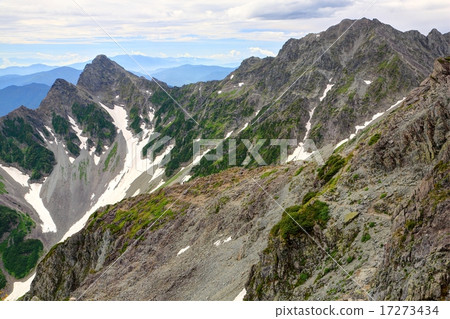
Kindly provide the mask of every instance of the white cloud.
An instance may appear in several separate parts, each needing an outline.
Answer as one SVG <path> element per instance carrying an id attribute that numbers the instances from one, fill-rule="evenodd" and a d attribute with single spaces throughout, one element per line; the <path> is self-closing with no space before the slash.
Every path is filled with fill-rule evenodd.
<path id="1" fill-rule="evenodd" d="M 187 53 L 182 54 L 178 54 L 177 57 L 182 57 L 189 58 L 194 56 L 192 55 L 190 55 L 192 54 L 185 52 Z"/>
<path id="2" fill-rule="evenodd" d="M 277 55 L 273 52 L 269 50 L 264 49 L 257 47 L 250 47 L 250 52 L 254 54 L 258 54 L 258 53 L 265 56 L 274 56 Z"/>
<path id="3" fill-rule="evenodd" d="M 241 52 L 237 50 L 231 50 L 230 52 L 224 53 L 214 54 L 206 56 L 204 57 L 207 58 L 221 60 L 235 59 L 240 57 L 241 56 Z"/>
<path id="4" fill-rule="evenodd" d="M 89 60 L 89 56 L 84 56 L 77 53 L 69 52 L 62 54 L 53 54 L 38 52 L 35 53 L 35 56 L 43 60 L 47 61 L 52 65 L 67 65 L 85 61 Z"/>
<path id="5" fill-rule="evenodd" d="M 373 0 L 281 0 L 277 1 L 257 0 L 217 0 L 213 2 L 202 0 L 183 1 L 179 0 L 152 1 L 140 0 L 126 2 L 115 0 L 77 0 L 81 7 L 97 21 L 109 33 L 120 42 L 132 41 L 153 42 L 192 42 L 217 40 L 230 41 L 229 46 L 215 49 L 215 54 L 205 52 L 203 56 L 211 55 L 222 59 L 243 57 L 247 52 L 248 46 L 251 53 L 272 56 L 274 47 L 267 48 L 267 42 L 281 43 L 291 38 L 299 38 L 310 32 L 320 32 L 346 18 L 376 18 L 401 30 L 417 29 L 425 35 L 434 27 L 443 32 L 449 32 L 448 17 L 450 13 L 450 3 L 440 0 L 422 0 L 414 1 L 392 0 L 377 0 L 370 9 L 366 10 Z M 76 44 L 85 45 L 111 43 L 107 35 L 72 1 L 48 0 L 32 1 L 26 0 L 1 0 L 0 5 L 0 44 L 2 44 L 2 57 L 6 57 L 13 61 L 12 50 L 8 49 L 7 44 Z M 230 48 L 238 48 L 232 41 L 251 42 L 234 51 Z M 77 56 L 65 56 L 66 61 L 77 61 Z M 63 61 L 63 57 L 59 56 L 56 60 Z M 167 49 L 156 48 L 157 52 Z"/>
<path id="6" fill-rule="evenodd" d="M 232 57 L 237 57 L 241 55 L 241 52 L 237 50 L 232 50 L 229 52 L 229 56 Z"/>
<path id="7" fill-rule="evenodd" d="M 133 55 L 139 55 L 146 56 L 147 54 L 139 50 L 131 50 L 131 52 L 129 52 Z"/>
<path id="8" fill-rule="evenodd" d="M 2 61 L 1 65 L 0 63 L 0 68 L 4 68 L 15 65 L 15 64 L 11 62 L 8 58 L 3 58 L 1 59 Z"/>

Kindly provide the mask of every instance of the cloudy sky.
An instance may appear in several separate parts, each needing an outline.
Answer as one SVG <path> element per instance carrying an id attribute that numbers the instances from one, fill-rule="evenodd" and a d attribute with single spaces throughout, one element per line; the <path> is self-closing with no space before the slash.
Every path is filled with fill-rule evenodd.
<path id="1" fill-rule="evenodd" d="M 346 18 L 376 18 L 402 31 L 415 29 L 426 35 L 433 27 L 444 33 L 449 31 L 450 2 L 442 0 L 410 1 L 396 0 L 287 0 L 269 1 L 217 0 L 213 1 L 197 0 L 135 0 L 131 1 L 107 0 L 41 0 L 37 1 L 23 0 L 1 0 L 0 5 L 0 68 L 13 65 L 28 65 L 34 63 L 44 63 L 52 65 L 64 65 L 89 60 L 101 53 L 111 56 L 125 53 L 109 36 L 115 40 L 129 53 L 160 57 L 175 57 L 186 56 L 210 58 L 217 64 L 237 63 L 246 57 L 275 55 L 288 38 L 299 38 L 311 32 L 320 32 Z"/>

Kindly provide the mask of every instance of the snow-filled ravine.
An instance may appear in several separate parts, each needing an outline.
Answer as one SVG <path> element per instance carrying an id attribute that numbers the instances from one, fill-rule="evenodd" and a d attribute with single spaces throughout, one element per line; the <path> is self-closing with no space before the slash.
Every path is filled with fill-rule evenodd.
<path id="1" fill-rule="evenodd" d="M 30 176 L 21 172 L 17 169 L 13 167 L 8 167 L 0 165 L 1 168 L 15 181 L 25 188 L 28 188 L 28 192 L 24 196 L 25 200 L 32 206 L 38 215 L 41 221 L 40 225 L 43 233 L 52 232 L 56 232 L 57 228 L 52 218 L 50 213 L 44 204 L 40 195 L 43 184 L 37 183 L 29 183 Z"/>
<path id="2" fill-rule="evenodd" d="M 106 205 L 116 203 L 125 197 L 130 185 L 142 174 L 152 167 L 155 167 L 161 163 L 163 159 L 172 149 L 173 145 L 168 146 L 163 153 L 152 160 L 147 157 L 143 158 L 141 155 L 144 147 L 147 143 L 150 136 L 153 132 L 153 130 L 142 127 L 142 138 L 136 137 L 128 128 L 127 113 L 124 107 L 117 105 L 112 109 L 101 103 L 99 104 L 109 113 L 113 120 L 114 124 L 117 128 L 119 135 L 121 132 L 125 140 L 127 150 L 122 170 L 116 176 L 108 185 L 106 191 L 101 195 L 93 206 L 86 212 L 82 218 L 71 227 L 61 239 L 63 241 L 83 228 L 92 213 L 94 213 L 97 209 Z M 152 176 L 150 182 L 163 174 L 164 168 L 156 168 Z"/>
<path id="3" fill-rule="evenodd" d="M 87 145 L 88 137 L 83 137 L 82 134 L 82 129 L 80 129 L 74 119 L 69 116 L 69 121 L 72 126 L 72 127 L 76 133 L 77 136 L 81 142 L 80 149 L 87 149 Z"/>
<path id="4" fill-rule="evenodd" d="M 305 150 L 305 143 L 308 135 L 311 129 L 311 121 L 314 114 L 316 108 L 313 108 L 313 109 L 309 111 L 309 119 L 306 125 L 306 132 L 304 136 L 303 141 L 299 143 L 297 147 L 292 154 L 288 156 L 287 161 L 288 162 L 294 161 L 305 160 L 310 157 L 313 153 L 311 151 L 311 153 Z M 327 85 L 322 96 L 319 99 L 321 103 L 325 98 L 334 85 L 335 84 L 327 84 Z M 330 81 L 332 80 L 331 78 Z"/>
<path id="5" fill-rule="evenodd" d="M 13 291 L 6 297 L 5 301 L 14 301 L 26 294 L 30 289 L 32 281 L 34 280 L 35 276 L 35 274 L 34 274 L 24 282 L 18 282 L 20 281 L 14 282 L 13 289 Z"/>

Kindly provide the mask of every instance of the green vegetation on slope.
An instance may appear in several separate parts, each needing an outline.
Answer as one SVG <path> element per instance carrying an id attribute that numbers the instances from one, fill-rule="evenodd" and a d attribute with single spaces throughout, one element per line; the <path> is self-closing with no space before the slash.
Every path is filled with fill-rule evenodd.
<path id="1" fill-rule="evenodd" d="M 381 134 L 379 133 L 374 134 L 369 140 L 368 143 L 369 147 L 370 146 L 376 143 L 377 143 L 381 136 Z"/>
<path id="2" fill-rule="evenodd" d="M 52 125 L 56 133 L 60 135 L 67 135 L 69 132 L 69 122 L 64 118 L 60 116 L 53 113 L 52 118 Z"/>
<path id="3" fill-rule="evenodd" d="M 0 206 L 0 239 L 6 234 L 9 234 L 0 244 L 0 251 L 5 269 L 13 276 L 19 279 L 24 277 L 35 267 L 40 256 L 43 250 L 43 246 L 42 242 L 36 239 L 25 239 L 25 238 L 35 226 L 35 224 L 28 215 L 23 214 L 4 206 Z"/>
<path id="4" fill-rule="evenodd" d="M 44 174 L 50 174 L 56 161 L 53 153 L 40 144 L 44 142 L 41 137 L 33 128 L 33 127 L 22 118 L 18 117 L 12 119 L 8 118 L 4 119 L 2 129 L 0 133 L 0 158 L 7 163 L 15 163 L 27 170 L 32 171 L 32 179 L 38 179 Z"/>
<path id="5" fill-rule="evenodd" d="M 43 245 L 41 241 L 36 239 L 27 239 L 14 244 L 6 248 L 3 254 L 3 262 L 5 267 L 10 274 L 19 279 L 25 277 L 36 265 L 43 250 Z"/>
<path id="6" fill-rule="evenodd" d="M 69 121 L 62 117 L 54 113 L 53 112 L 52 119 L 52 125 L 56 133 L 64 137 L 67 147 L 70 153 L 76 157 L 78 157 L 80 153 L 80 149 L 77 143 L 81 142 L 80 141 L 77 135 L 69 131 L 70 124 Z"/>
<path id="7" fill-rule="evenodd" d="M 116 142 L 111 150 L 108 155 L 106 159 L 105 159 L 103 171 L 106 171 L 108 169 L 110 161 L 115 157 L 117 153 L 117 149 L 118 145 L 117 142 Z"/>
<path id="8" fill-rule="evenodd" d="M 5 233 L 9 233 L 14 227 L 18 222 L 18 218 L 19 216 L 16 211 L 15 211 L 4 206 L 0 206 L 0 238 L 2 238 Z"/>
<path id="9" fill-rule="evenodd" d="M 113 123 L 109 120 L 110 118 L 109 114 L 108 114 L 96 104 L 80 105 L 78 103 L 74 103 L 72 107 L 72 111 L 75 116 L 77 120 L 82 126 L 84 131 L 89 135 L 91 144 L 93 140 L 97 141 L 96 149 L 96 153 L 99 154 L 102 152 L 102 149 L 105 142 L 109 144 L 113 142 L 115 138 L 116 134 L 116 129 Z"/>
<path id="10" fill-rule="evenodd" d="M 326 162 L 322 167 L 318 169 L 318 178 L 326 183 L 326 182 L 330 181 L 333 176 L 346 164 L 346 160 L 339 155 L 335 154 L 334 154 L 330 156 Z"/>
<path id="11" fill-rule="evenodd" d="M 2 271 L 1 270 L 0 268 L 0 290 L 6 287 L 7 282 L 5 277 Z"/>
<path id="12" fill-rule="evenodd" d="M 174 214 L 172 210 L 165 208 L 171 201 L 165 196 L 164 192 L 160 192 L 160 193 L 153 195 L 147 200 L 139 201 L 125 210 L 120 209 L 120 204 L 109 206 L 105 210 L 95 212 L 90 219 L 88 228 L 97 227 L 102 227 L 110 230 L 114 234 L 120 233 L 129 239 L 137 238 L 139 231 L 155 223 L 154 227 L 159 227 L 167 218 L 171 218 Z M 103 218 L 111 214 L 114 210 L 114 219 L 111 221 L 105 221 Z"/>
<path id="13" fill-rule="evenodd" d="M 305 205 L 297 205 L 287 208 L 283 214 L 281 221 L 274 226 L 271 231 L 271 236 L 279 236 L 284 239 L 286 239 L 290 236 L 296 236 L 303 233 L 302 228 L 307 232 L 312 231 L 313 227 L 317 224 L 324 228 L 329 219 L 329 208 L 327 203 L 317 200 L 314 203 Z"/>
<path id="14" fill-rule="evenodd" d="M 130 110 L 129 115 L 131 123 L 130 126 L 134 131 L 137 134 L 141 132 L 142 130 L 140 126 L 141 119 L 139 115 L 139 108 L 137 107 L 132 107 Z"/>
<path id="15" fill-rule="evenodd" d="M 6 194 L 8 193 L 6 189 L 5 184 L 3 182 L 4 179 L 3 176 L 0 175 L 0 194 Z"/>
<path id="16" fill-rule="evenodd" d="M 303 206 L 305 204 L 317 195 L 317 192 L 315 191 L 311 191 L 307 193 L 303 198 L 302 202 Z"/>

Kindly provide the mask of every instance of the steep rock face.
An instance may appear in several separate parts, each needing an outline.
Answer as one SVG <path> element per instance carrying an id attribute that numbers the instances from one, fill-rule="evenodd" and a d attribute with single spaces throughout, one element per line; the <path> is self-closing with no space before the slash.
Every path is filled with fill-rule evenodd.
<path id="1" fill-rule="evenodd" d="M 349 143 L 341 152 L 347 155 L 347 160 L 340 173 L 322 188 L 316 189 L 319 199 L 332 201 L 331 218 L 325 228 L 315 226 L 307 235 L 297 227 L 297 232 L 283 237 L 272 230 L 267 249 L 261 255 L 261 261 L 254 266 L 247 285 L 247 300 L 298 299 L 328 299 L 448 300 L 450 239 L 448 233 L 450 227 L 448 216 L 450 202 L 448 190 L 449 172 L 450 87 L 450 58 L 436 60 L 432 75 L 410 93 L 402 105 L 392 111 L 386 119 L 368 129 Z"/>
<path id="2" fill-rule="evenodd" d="M 99 55 L 89 64 L 85 68 L 78 81 L 77 85 L 88 90 L 94 94 L 94 95 L 110 91 L 114 85 L 123 76 L 127 73 L 125 70 L 116 63 L 107 58 L 105 55 Z"/>
<path id="3" fill-rule="evenodd" d="M 395 129 L 391 140 L 381 140 L 375 149 L 375 153 L 388 170 L 393 166 L 410 165 L 416 161 L 428 168 L 423 179 L 419 181 L 408 203 L 397 208 L 392 217 L 391 237 L 385 251 L 384 260 L 375 282 L 378 297 L 384 299 L 437 300 L 449 298 L 450 240 L 448 233 L 450 226 L 448 215 L 450 208 L 449 176 L 450 146 L 449 142 L 450 120 L 450 58 L 436 60 L 433 74 L 418 87 L 405 102 L 410 111 L 395 116 L 399 119 L 414 115 L 414 122 L 401 129 Z"/>
<path id="4" fill-rule="evenodd" d="M 265 192 L 276 194 L 285 205 L 291 205 L 303 191 L 301 185 L 312 183 L 301 176 L 295 176 L 296 166 L 290 165 L 279 169 L 261 168 L 250 171 L 236 168 L 213 176 L 198 179 L 183 185 L 173 186 L 152 195 L 141 195 L 97 211 L 91 218 L 86 227 L 79 233 L 53 248 L 37 268 L 37 275 L 25 299 L 57 300 L 71 298 L 86 300 L 232 300 L 243 290 L 251 266 L 258 260 L 258 252 L 263 249 L 268 232 L 280 217 L 280 209 Z M 287 187 L 288 181 L 293 177 L 297 182 L 297 186 Z"/>
<path id="5" fill-rule="evenodd" d="M 41 103 L 38 111 L 42 118 L 51 118 L 52 113 L 56 111 L 61 114 L 71 114 L 71 106 L 75 103 L 83 104 L 92 103 L 92 100 L 88 93 L 78 88 L 74 85 L 62 79 L 57 79 L 52 86 L 50 91 Z M 55 107 L 56 104 L 59 107 Z"/>

